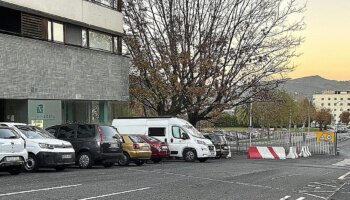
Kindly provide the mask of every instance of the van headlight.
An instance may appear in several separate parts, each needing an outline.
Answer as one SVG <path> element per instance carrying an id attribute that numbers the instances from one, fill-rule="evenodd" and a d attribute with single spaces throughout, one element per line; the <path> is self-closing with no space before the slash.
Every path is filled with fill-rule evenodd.
<path id="1" fill-rule="evenodd" d="M 43 143 L 39 143 L 39 145 L 41 148 L 50 149 L 54 149 L 54 146 L 49 144 Z"/>
<path id="2" fill-rule="evenodd" d="M 197 141 L 198 144 L 206 145 L 206 143 L 204 141 L 198 140 Z"/>

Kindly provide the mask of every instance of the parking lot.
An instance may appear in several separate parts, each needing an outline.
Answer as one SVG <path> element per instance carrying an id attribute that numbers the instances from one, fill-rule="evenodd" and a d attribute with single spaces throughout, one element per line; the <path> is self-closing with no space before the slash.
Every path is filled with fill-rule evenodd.
<path id="1" fill-rule="evenodd" d="M 231 159 L 209 160 L 205 163 L 190 163 L 179 160 L 170 160 L 156 164 L 150 162 L 142 166 L 131 165 L 127 167 L 121 167 L 117 166 L 107 169 L 97 166 L 92 169 L 83 170 L 75 167 L 69 168 L 62 172 L 57 172 L 53 170 L 42 170 L 36 173 L 23 173 L 17 176 L 11 176 L 6 173 L 0 173 L 1 186 L 0 191 L 0 199 L 105 199 L 226 199 L 299 199 L 332 199 L 347 199 L 349 194 L 349 186 L 350 180 L 346 175 L 349 171 L 349 166 L 335 166 L 334 163 L 340 162 L 347 158 L 346 156 L 332 157 L 317 156 L 295 160 L 248 160 L 245 155 L 234 155 Z M 337 179 L 344 176 L 342 180 Z"/>

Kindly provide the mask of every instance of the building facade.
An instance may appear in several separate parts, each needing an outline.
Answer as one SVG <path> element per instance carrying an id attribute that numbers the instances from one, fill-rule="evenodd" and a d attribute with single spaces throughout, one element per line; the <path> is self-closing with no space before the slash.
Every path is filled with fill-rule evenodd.
<path id="1" fill-rule="evenodd" d="M 319 109 L 326 109 L 332 114 L 333 118 L 333 123 L 337 124 L 340 123 L 340 117 L 341 113 L 345 111 L 349 111 L 350 113 L 350 91 L 325 91 L 321 93 L 313 95 L 313 102 L 316 108 Z"/>
<path id="2" fill-rule="evenodd" d="M 57 124 L 75 122 L 107 123 L 117 116 L 125 115 L 127 111 L 127 104 L 129 97 L 129 59 L 122 55 L 123 18 L 121 11 L 122 1 L 116 0 L 0 0 L 0 121 L 11 121 L 27 123 L 38 123 L 45 127 Z"/>

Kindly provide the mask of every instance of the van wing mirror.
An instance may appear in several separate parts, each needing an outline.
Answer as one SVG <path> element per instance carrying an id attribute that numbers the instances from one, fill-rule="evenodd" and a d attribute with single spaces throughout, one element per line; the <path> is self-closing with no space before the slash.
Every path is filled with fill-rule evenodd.
<path id="1" fill-rule="evenodd" d="M 188 134 L 186 133 L 182 133 L 182 139 L 186 140 L 189 139 L 190 139 Z"/>

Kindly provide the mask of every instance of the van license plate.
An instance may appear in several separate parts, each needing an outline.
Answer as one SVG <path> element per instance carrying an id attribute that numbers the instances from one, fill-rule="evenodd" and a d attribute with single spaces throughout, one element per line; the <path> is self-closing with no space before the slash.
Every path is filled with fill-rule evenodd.
<path id="1" fill-rule="evenodd" d="M 6 161 L 11 162 L 15 161 L 19 161 L 21 159 L 18 157 L 6 157 Z"/>
<path id="2" fill-rule="evenodd" d="M 63 160 L 64 159 L 68 159 L 72 158 L 72 155 L 62 155 Z"/>
<path id="3" fill-rule="evenodd" d="M 111 143 L 110 148 L 117 148 L 118 146 L 118 144 L 112 144 Z"/>

